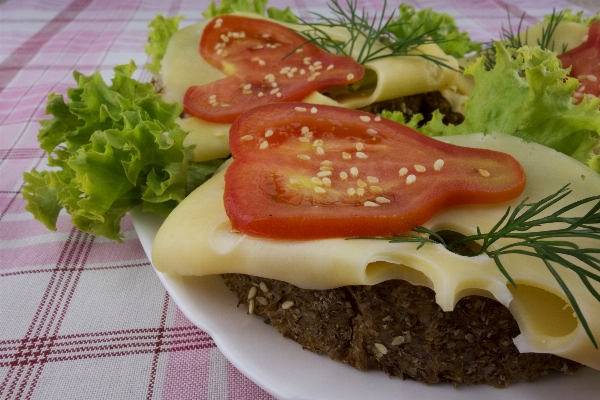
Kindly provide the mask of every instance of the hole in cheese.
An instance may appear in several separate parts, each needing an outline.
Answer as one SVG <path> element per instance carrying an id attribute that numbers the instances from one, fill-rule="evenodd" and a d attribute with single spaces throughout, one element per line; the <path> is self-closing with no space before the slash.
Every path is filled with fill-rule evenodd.
<path id="1" fill-rule="evenodd" d="M 480 245 L 474 241 L 470 241 L 459 244 L 455 250 L 449 249 L 451 251 L 458 254 L 478 253 L 481 249 Z M 447 243 L 466 237 L 467 236 L 463 234 L 452 230 L 440 230 L 435 232 Z M 430 236 L 430 239 L 435 240 L 437 239 L 434 237 Z"/>
<path id="2" fill-rule="evenodd" d="M 433 283 L 424 273 L 402 264 L 397 264 L 384 261 L 376 261 L 368 264 L 365 270 L 365 273 L 369 282 L 379 282 L 392 279 L 401 279 L 418 286 L 425 286 L 430 288 L 434 287 Z"/>
<path id="3" fill-rule="evenodd" d="M 559 296 L 541 288 L 516 281 L 517 289 L 508 283 L 507 286 L 514 298 L 509 307 L 519 324 L 521 330 L 527 329 L 530 333 L 538 335 L 556 337 L 563 337 L 569 335 L 577 328 L 578 322 L 570 305 Z M 527 327 L 523 326 L 522 321 L 527 321 Z"/>

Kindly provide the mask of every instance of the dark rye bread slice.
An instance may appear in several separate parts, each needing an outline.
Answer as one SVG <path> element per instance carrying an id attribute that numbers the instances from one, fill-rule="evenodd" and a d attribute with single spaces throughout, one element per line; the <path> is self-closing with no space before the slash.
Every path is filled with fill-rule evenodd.
<path id="1" fill-rule="evenodd" d="M 428 383 L 451 382 L 455 385 L 483 383 L 499 388 L 507 386 L 511 382 L 528 381 L 555 369 L 571 375 L 580 364 L 554 355 L 529 353 L 521 355 L 511 340 L 520 333 L 518 325 L 508 310 L 497 301 L 479 296 L 469 296 L 462 299 L 452 312 L 443 312 L 436 302 L 432 289 L 397 280 L 388 281 L 372 286 L 350 286 L 328 290 L 305 290 L 284 282 L 238 274 L 224 274 L 223 278 L 228 287 L 237 295 L 240 304 L 244 304 L 254 314 L 264 317 L 264 321 L 312 352 L 327 354 L 330 358 L 347 363 L 360 370 L 372 369 L 385 371 L 389 375 Z"/>

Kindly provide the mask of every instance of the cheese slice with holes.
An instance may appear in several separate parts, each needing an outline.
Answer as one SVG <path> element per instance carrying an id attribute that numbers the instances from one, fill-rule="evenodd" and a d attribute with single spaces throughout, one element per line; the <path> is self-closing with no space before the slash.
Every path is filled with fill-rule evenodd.
<path id="1" fill-rule="evenodd" d="M 243 273 L 286 281 L 303 288 L 325 289 L 347 285 L 372 285 L 389 279 L 404 279 L 414 284 L 430 287 L 436 292 L 436 301 L 446 311 L 451 310 L 462 297 L 473 294 L 488 296 L 507 306 L 517 320 L 522 333 L 514 340 L 520 351 L 554 353 L 600 370 L 600 351 L 595 349 L 576 318 L 561 289 L 540 260 L 520 255 L 503 255 L 502 262 L 519 287 L 514 290 L 488 256 L 466 257 L 449 252 L 440 245 L 426 245 L 417 251 L 415 244 L 390 243 L 386 241 L 333 239 L 304 241 L 266 240 L 233 232 L 223 205 L 224 180 L 222 171 L 191 194 L 171 213 L 158 232 L 153 246 L 152 257 L 154 266 L 162 272 L 184 275 L 205 275 L 227 273 Z M 467 235 L 474 234 L 478 226 L 486 233 L 499 220 L 509 206 L 513 207 L 528 196 L 533 202 L 554 193 L 568 183 L 573 191 L 569 202 L 599 194 L 600 176 L 583 164 L 541 145 L 526 143 L 517 138 L 501 134 L 486 135 L 475 134 L 462 136 L 444 137 L 444 141 L 464 146 L 492 149 L 509 153 L 523 165 L 528 177 L 528 183 L 521 197 L 510 202 L 496 205 L 457 207 L 442 211 L 424 225 L 434 231 L 451 230 Z M 572 272 L 558 266 L 561 276 L 573 291 L 596 339 L 600 339 L 600 305 Z M 578 239 L 578 245 L 588 247 L 599 246 L 590 240 Z M 577 209 L 575 215 L 582 215 L 586 210 Z M 599 282 L 592 282 L 596 290 L 600 290 Z"/>
<path id="2" fill-rule="evenodd" d="M 458 72 L 458 62 L 452 57 L 446 55 L 436 44 L 426 44 L 413 51 L 434 55 L 454 69 L 440 67 L 421 57 L 406 56 L 385 58 L 368 62 L 364 66 L 368 73 L 375 76 L 375 85 L 350 94 L 345 94 L 336 100 L 315 92 L 303 100 L 308 103 L 333 105 L 350 108 L 360 108 L 379 101 L 439 90 L 450 100 L 455 111 L 459 112 L 472 88 L 471 80 Z M 178 30 L 170 40 L 162 64 L 162 83 L 164 87 L 163 97 L 167 101 L 182 103 L 185 93 L 190 86 L 200 86 L 225 77 L 223 73 L 206 62 L 199 54 L 199 43 L 207 21 L 203 21 Z M 194 156 L 196 161 L 202 161 L 229 156 L 228 139 L 229 124 L 212 123 L 192 117 L 177 121 L 189 134 L 184 141 L 184 145 L 195 145 Z M 336 29 L 327 29 L 330 36 L 345 41 L 349 36 L 348 31 L 340 28 Z M 283 24 L 297 30 L 308 29 L 300 25 Z M 352 54 L 356 59 L 360 48 L 359 42 Z M 261 18 L 254 14 L 242 14 L 249 17 Z"/>

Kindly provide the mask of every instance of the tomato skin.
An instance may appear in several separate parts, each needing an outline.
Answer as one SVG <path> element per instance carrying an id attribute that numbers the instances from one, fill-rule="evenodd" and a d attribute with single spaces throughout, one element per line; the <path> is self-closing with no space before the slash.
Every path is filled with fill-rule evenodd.
<path id="1" fill-rule="evenodd" d="M 350 57 L 333 55 L 320 49 L 303 37 L 280 24 L 262 19 L 229 15 L 225 15 L 214 19 L 206 26 L 200 42 L 200 53 L 207 62 L 225 73 L 227 77 L 207 85 L 190 87 L 185 94 L 183 105 L 187 112 L 206 121 L 224 123 L 231 123 L 243 112 L 260 105 L 272 102 L 285 102 L 301 100 L 314 91 L 337 85 L 349 84 L 360 80 L 364 75 L 364 68 Z"/>
<path id="2" fill-rule="evenodd" d="M 561 61 L 564 68 L 571 67 L 569 76 L 574 77 L 580 80 L 580 86 L 577 90 L 574 96 L 581 98 L 583 93 L 600 97 L 600 19 L 591 24 L 588 33 L 588 38 L 583 44 L 558 56 Z"/>
<path id="3" fill-rule="evenodd" d="M 226 172 L 224 201 L 226 210 L 234 229 L 250 235 L 278 239 L 313 239 L 337 237 L 386 236 L 406 232 L 424 223 L 442 209 L 455 205 L 500 203 L 517 197 L 525 187 L 526 177 L 521 165 L 511 156 L 495 151 L 454 146 L 423 135 L 403 125 L 359 111 L 327 106 L 313 106 L 301 103 L 279 103 L 259 107 L 245 113 L 236 120 L 230 131 L 230 146 L 234 160 Z M 443 160 L 443 165 L 438 171 L 434 166 L 437 160 Z M 415 175 L 414 183 L 407 183 L 408 175 Z M 398 174 L 401 168 L 408 169 L 405 175 Z M 365 191 L 362 195 L 358 194 L 360 187 Z M 348 188 L 355 190 L 349 195 Z"/>

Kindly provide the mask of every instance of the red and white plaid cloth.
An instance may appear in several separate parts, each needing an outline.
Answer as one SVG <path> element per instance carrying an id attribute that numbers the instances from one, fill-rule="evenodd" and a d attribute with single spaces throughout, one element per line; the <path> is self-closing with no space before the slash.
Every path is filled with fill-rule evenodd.
<path id="1" fill-rule="evenodd" d="M 144 51 L 148 22 L 158 13 L 168 16 L 185 15 L 184 26 L 199 20 L 209 1 L 202 0 L 0 0 L 0 398 L 86 399 L 141 398 L 265 399 L 272 397 L 235 369 L 222 355 L 209 335 L 194 326 L 184 317 L 160 283 L 142 248 L 129 218 L 123 221 L 124 243 L 117 244 L 79 232 L 71 226 L 67 215 L 60 215 L 57 232 L 48 231 L 25 210 L 22 196 L 23 172 L 42 166 L 46 156 L 37 144 L 38 120 L 43 118 L 47 96 L 51 92 L 65 94 L 68 87 L 73 86 L 72 71 L 76 69 L 87 75 L 98 69 L 109 77 L 114 66 L 133 59 L 138 66 L 136 79 L 149 80 L 151 75 L 143 68 L 146 58 Z M 408 0 L 418 8 L 430 7 L 454 15 L 460 27 L 470 32 L 473 39 L 484 41 L 497 37 L 503 24 L 507 24 L 507 9 L 515 22 L 526 12 L 525 23 L 533 23 L 556 8 L 581 9 L 564 1 L 514 0 L 465 0 L 450 2 L 442 0 Z M 311 12 L 327 13 L 324 0 L 272 0 L 269 4 L 281 8 L 290 5 L 295 13 L 307 20 Z M 358 3 L 370 10 L 382 10 L 383 0 L 365 0 Z M 388 7 L 396 7 L 398 2 L 389 1 Z"/>

